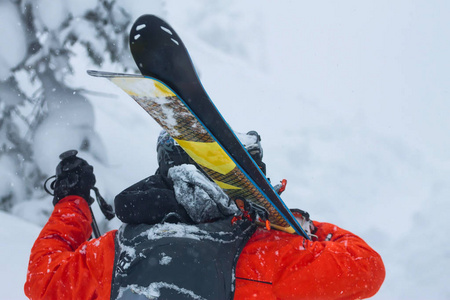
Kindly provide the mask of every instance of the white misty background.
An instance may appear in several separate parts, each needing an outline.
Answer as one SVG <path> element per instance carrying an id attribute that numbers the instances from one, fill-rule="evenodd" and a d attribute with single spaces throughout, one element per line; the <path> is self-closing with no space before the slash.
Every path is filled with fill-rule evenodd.
<path id="1" fill-rule="evenodd" d="M 59 153 L 69 149 L 78 149 L 81 156 L 94 165 L 98 187 L 111 204 L 116 194 L 133 183 L 153 173 L 156 168 L 155 143 L 160 127 L 126 95 L 105 80 L 88 77 L 86 69 L 136 73 L 127 45 L 128 30 L 134 20 L 142 14 L 151 13 L 166 19 L 179 33 L 189 50 L 206 89 L 221 112 L 236 131 L 256 130 L 261 134 L 268 174 L 274 183 L 286 177 L 288 185 L 283 197 L 288 206 L 308 210 L 315 220 L 332 222 L 361 236 L 382 255 L 387 269 L 386 281 L 375 299 L 450 299 L 447 271 L 450 267 L 450 243 L 447 238 L 450 190 L 449 175 L 450 163 L 447 114 L 450 110 L 449 93 L 449 4 L 445 1 L 327 1 L 316 4 L 300 1 L 124 1 L 100 1 L 0 0 L 0 178 L 1 238 L 0 262 L 3 270 L 0 280 L 5 299 L 25 298 L 22 292 L 30 247 L 52 210 L 51 197 L 42 190 L 43 181 L 54 173 Z M 120 221 L 106 222 L 95 203 L 94 212 L 103 231 L 119 227 Z"/>

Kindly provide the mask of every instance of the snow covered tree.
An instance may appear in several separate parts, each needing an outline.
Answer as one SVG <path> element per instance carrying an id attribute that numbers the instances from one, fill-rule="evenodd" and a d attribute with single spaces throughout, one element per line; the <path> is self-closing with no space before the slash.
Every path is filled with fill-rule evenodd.
<path id="1" fill-rule="evenodd" d="M 148 1 L 102 0 L 53 1 L 49 0 L 0 0 L 0 36 L 2 43 L 0 50 L 0 209 L 17 212 L 31 204 L 19 202 L 29 199 L 41 199 L 43 195 L 42 183 L 48 176 L 52 175 L 60 153 L 69 149 L 76 149 L 101 162 L 106 152 L 99 136 L 94 130 L 94 114 L 92 106 L 88 99 L 89 95 L 77 81 L 81 72 L 77 65 L 90 61 L 93 65 L 100 66 L 104 63 L 117 66 L 114 71 L 125 71 L 135 67 L 128 50 L 128 29 L 131 22 L 141 14 L 152 13 L 163 17 L 177 28 L 189 28 L 189 33 L 195 40 L 258 65 L 261 57 L 259 35 L 254 33 L 260 29 L 255 12 L 243 8 L 240 0 L 213 2 L 198 0 L 188 4 L 179 1 L 163 0 Z"/>
<path id="2" fill-rule="evenodd" d="M 0 209 L 9 211 L 15 203 L 34 197 L 39 197 L 43 180 L 50 172 L 46 170 L 46 161 L 41 159 L 46 152 L 59 153 L 71 148 L 89 152 L 95 157 L 101 159 L 99 153 L 103 151 L 101 141 L 93 129 L 94 120 L 92 107 L 81 88 L 73 85 L 71 78 L 76 57 L 81 55 L 89 58 L 94 64 L 99 66 L 106 60 L 122 66 L 125 70 L 129 64 L 128 43 L 128 26 L 131 22 L 129 14 L 115 0 L 80 1 L 19 0 L 0 0 L 0 20 L 2 45 L 0 49 Z"/>

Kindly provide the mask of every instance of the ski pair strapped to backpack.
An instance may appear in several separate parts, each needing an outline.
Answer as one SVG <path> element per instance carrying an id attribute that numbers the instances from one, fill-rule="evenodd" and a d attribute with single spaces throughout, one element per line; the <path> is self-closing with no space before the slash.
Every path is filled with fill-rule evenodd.
<path id="1" fill-rule="evenodd" d="M 231 199 L 244 199 L 267 210 L 267 218 L 273 228 L 302 235 L 309 240 L 308 236 L 261 171 L 208 96 L 198 77 L 189 55 L 182 41 L 170 25 L 154 15 L 143 15 L 135 22 L 130 33 L 130 46 L 133 57 L 143 75 L 137 75 L 92 71 L 88 71 L 89 75 L 107 78 L 122 89 L 138 103 L 162 128 L 168 132 L 187 153 L 208 175 L 211 179 L 223 189 Z"/>

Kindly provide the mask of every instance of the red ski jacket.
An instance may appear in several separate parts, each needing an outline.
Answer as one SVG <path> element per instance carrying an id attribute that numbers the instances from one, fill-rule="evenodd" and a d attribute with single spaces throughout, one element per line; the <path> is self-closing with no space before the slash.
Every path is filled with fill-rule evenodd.
<path id="1" fill-rule="evenodd" d="M 316 241 L 309 241 L 300 236 L 273 230 L 258 229 L 245 246 L 238 260 L 236 271 L 236 286 L 234 299 L 358 299 L 370 297 L 378 291 L 385 278 L 385 270 L 381 257 L 360 238 L 355 235 L 332 224 L 315 222 L 318 229 Z M 26 283 L 24 287 L 26 295 L 31 299 L 110 299 L 114 263 L 116 230 L 108 232 L 99 238 L 88 241 L 92 231 L 91 226 L 92 218 L 87 202 L 77 196 L 69 196 L 57 203 L 49 220 L 42 230 L 31 251 Z M 332 238 L 325 242 L 327 236 Z"/>

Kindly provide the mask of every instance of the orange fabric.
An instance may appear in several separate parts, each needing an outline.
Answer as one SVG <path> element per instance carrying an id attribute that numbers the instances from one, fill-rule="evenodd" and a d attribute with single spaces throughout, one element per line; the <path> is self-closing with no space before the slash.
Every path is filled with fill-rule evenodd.
<path id="1" fill-rule="evenodd" d="M 359 237 L 332 224 L 315 222 L 319 241 L 308 241 L 300 236 L 274 230 L 268 231 L 262 228 L 258 229 L 244 248 L 237 264 L 235 299 L 359 299 L 372 296 L 378 291 L 385 277 L 385 269 L 380 256 Z M 70 196 L 58 202 L 52 215 L 40 234 L 32 249 L 25 288 L 26 295 L 31 299 L 109 299 L 114 261 L 114 240 L 116 231 L 109 232 L 97 239 L 86 242 L 91 233 L 91 216 L 87 203 L 77 196 Z M 323 241 L 329 233 L 333 234 L 331 241 Z"/>
<path id="2" fill-rule="evenodd" d="M 384 265 L 380 256 L 359 237 L 332 224 L 313 222 L 318 227 L 317 236 L 319 241 L 308 241 L 300 236 L 273 230 L 269 231 L 259 228 L 244 248 L 238 261 L 236 273 L 236 288 L 235 299 L 360 299 L 370 297 L 378 291 L 384 281 L 385 273 Z M 329 232 L 333 235 L 330 241 L 324 241 Z"/>
<path id="3" fill-rule="evenodd" d="M 97 239 L 87 241 L 92 231 L 91 225 L 92 219 L 90 210 L 85 200 L 77 196 L 68 196 L 60 201 L 56 206 L 49 220 L 41 232 L 32 248 L 25 287 L 25 294 L 31 299 L 106 299 L 110 299 L 111 282 L 114 260 L 114 238 L 117 231 L 111 231 Z"/>

